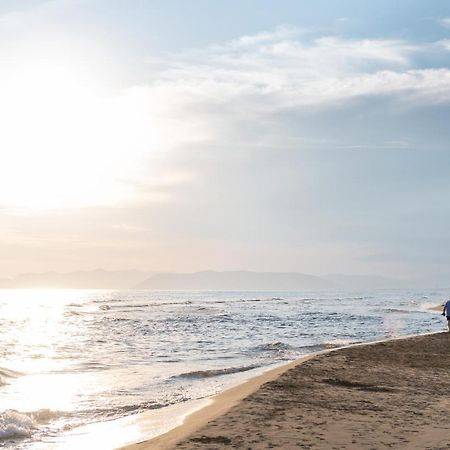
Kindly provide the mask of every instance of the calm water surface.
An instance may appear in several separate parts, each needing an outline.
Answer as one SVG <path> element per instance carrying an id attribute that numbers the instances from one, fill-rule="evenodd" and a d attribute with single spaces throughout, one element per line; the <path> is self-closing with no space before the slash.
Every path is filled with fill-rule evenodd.
<path id="1" fill-rule="evenodd" d="M 294 359 L 303 354 L 356 342 L 364 342 L 389 337 L 444 330 L 446 325 L 439 314 L 428 312 L 427 307 L 439 304 L 449 295 L 447 291 L 406 290 L 363 292 L 188 292 L 45 290 L 0 290 L 0 446 L 9 449 L 37 449 L 64 448 L 65 438 L 87 424 L 110 421 L 138 413 L 208 396 L 269 366 Z"/>

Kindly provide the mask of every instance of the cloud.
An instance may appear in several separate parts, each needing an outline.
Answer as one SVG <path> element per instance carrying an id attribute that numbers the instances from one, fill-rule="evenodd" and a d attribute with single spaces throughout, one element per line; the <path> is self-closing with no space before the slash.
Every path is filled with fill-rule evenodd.
<path id="1" fill-rule="evenodd" d="M 423 217 L 424 213 L 443 224 L 449 219 L 444 209 L 430 205 L 430 197 L 440 206 L 450 192 L 443 169 L 449 161 L 441 149 L 449 137 L 446 124 L 449 114 L 450 71 L 445 67 L 425 67 L 420 59 L 433 46 L 437 52 L 441 51 L 435 43 L 419 45 L 397 40 L 357 40 L 328 36 L 316 37 L 302 31 L 281 29 L 205 48 L 181 52 L 160 61 L 157 81 L 136 89 L 157 90 L 170 106 L 169 116 L 175 114 L 194 124 L 198 130 L 209 130 L 204 139 L 180 144 L 170 156 L 169 166 L 195 174 L 188 183 L 170 189 L 172 202 L 142 212 L 158 239 L 191 239 L 252 245 L 291 246 L 300 249 L 295 258 L 285 252 L 285 260 L 306 270 L 306 258 L 313 260 L 313 247 L 321 254 L 320 260 L 333 253 L 334 246 L 345 246 L 352 251 L 340 253 L 340 263 L 346 267 L 358 266 L 353 258 L 395 248 L 399 255 L 407 255 L 407 247 L 415 240 L 422 249 L 427 245 L 423 237 L 433 228 Z M 396 245 L 396 235 L 409 226 L 412 239 Z M 324 270 L 333 271 L 331 255 Z"/>
<path id="2" fill-rule="evenodd" d="M 436 43 L 439 47 L 443 48 L 448 51 L 450 51 L 450 39 L 444 39 L 446 40 L 441 40 Z"/>
<path id="3" fill-rule="evenodd" d="M 278 27 L 273 31 L 266 31 L 251 35 L 246 35 L 241 37 L 226 44 L 226 47 L 231 48 L 239 48 L 271 43 L 281 40 L 285 40 L 295 38 L 305 33 L 307 30 L 300 30 L 299 28 L 287 25 L 283 25 Z M 224 47 L 220 45 L 215 45 L 210 48 L 219 50 Z"/>
<path id="4" fill-rule="evenodd" d="M 440 20 L 439 21 L 439 22 L 442 26 L 446 28 L 450 28 L 450 18 L 444 18 Z"/>
<path id="5" fill-rule="evenodd" d="M 383 95 L 404 95 L 410 101 L 414 94 L 419 101 L 447 101 L 450 84 L 450 71 L 446 68 L 429 68 L 415 67 L 414 56 L 427 51 L 427 45 L 422 47 L 397 40 L 366 39 L 360 40 L 343 39 L 335 36 L 325 36 L 311 39 L 300 30 L 289 28 L 283 28 L 242 38 L 221 45 L 216 45 L 200 50 L 192 50 L 169 57 L 164 63 L 167 67 L 161 70 L 158 84 L 183 95 L 193 95 L 199 100 L 204 99 L 216 104 L 239 99 L 243 105 L 247 99 L 254 107 L 264 109 L 264 104 L 269 109 L 322 104 L 350 99 L 358 96 Z"/>

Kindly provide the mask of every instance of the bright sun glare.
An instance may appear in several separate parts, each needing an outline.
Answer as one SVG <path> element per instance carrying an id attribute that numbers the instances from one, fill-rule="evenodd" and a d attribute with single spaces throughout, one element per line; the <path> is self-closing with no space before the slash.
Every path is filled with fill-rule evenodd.
<path id="1" fill-rule="evenodd" d="M 1 157 L 0 174 L 0 204 L 14 208 L 41 209 L 59 207 L 74 207 L 113 203 L 121 200 L 129 194 L 126 181 L 139 167 L 147 152 L 157 145 L 156 131 L 152 130 L 146 112 L 136 99 L 123 93 L 107 94 L 94 87 L 101 85 L 101 80 L 87 81 L 72 67 L 65 67 L 61 64 L 28 66 L 16 71 L 3 81 L 1 89 L 0 120 L 2 127 L 0 138 Z"/>

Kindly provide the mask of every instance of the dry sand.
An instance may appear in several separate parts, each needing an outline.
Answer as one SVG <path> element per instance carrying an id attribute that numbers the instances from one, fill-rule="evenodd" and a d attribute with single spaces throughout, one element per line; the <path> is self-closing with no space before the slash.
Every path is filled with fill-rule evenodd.
<path id="1" fill-rule="evenodd" d="M 126 447 L 130 450 L 163 449 L 237 449 L 250 450 L 275 448 L 284 449 L 421 449 L 450 449 L 450 333 L 441 333 L 346 348 L 319 355 L 301 363 L 297 361 L 286 367 L 276 369 L 219 395 L 212 404 L 190 416 L 183 425 L 150 441 Z"/>

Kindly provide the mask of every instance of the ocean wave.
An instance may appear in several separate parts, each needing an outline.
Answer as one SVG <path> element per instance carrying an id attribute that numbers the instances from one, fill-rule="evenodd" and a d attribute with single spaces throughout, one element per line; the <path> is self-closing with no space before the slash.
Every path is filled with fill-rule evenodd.
<path id="1" fill-rule="evenodd" d="M 1 367 L 0 368 L 0 375 L 1 377 L 10 378 L 17 378 L 23 375 L 23 373 L 9 369 Z"/>
<path id="2" fill-rule="evenodd" d="M 260 367 L 259 365 L 247 365 L 249 366 L 231 367 L 225 368 L 204 370 L 194 371 L 184 373 L 171 377 L 174 378 L 179 378 L 200 379 L 226 375 L 249 371 Z"/>
<path id="3" fill-rule="evenodd" d="M 0 367 L 0 386 L 4 385 L 9 383 L 9 380 L 17 378 L 23 375 L 22 373 L 5 368 Z"/>
<path id="4" fill-rule="evenodd" d="M 53 420 L 58 419 L 67 415 L 68 413 L 60 411 L 56 411 L 44 408 L 42 409 L 30 412 L 24 413 L 25 416 L 29 417 L 38 424 L 45 424 Z"/>
<path id="5" fill-rule="evenodd" d="M 46 424 L 52 420 L 61 417 L 64 413 L 49 410 L 48 408 L 25 413 L 13 410 L 6 410 L 0 413 L 0 442 L 6 440 L 29 437 L 38 430 L 40 425 Z"/>
<path id="6" fill-rule="evenodd" d="M 64 313 L 65 318 L 66 317 L 75 316 L 80 316 L 81 314 L 80 312 L 72 310 L 69 310 Z"/>
<path id="7" fill-rule="evenodd" d="M 189 300 L 175 301 L 151 301 L 144 303 L 135 303 L 131 302 L 127 303 L 123 303 L 126 300 L 109 299 L 104 300 L 95 300 L 91 303 L 118 303 L 122 302 L 122 305 L 114 306 L 115 309 L 128 308 L 134 308 L 132 307 L 141 308 L 153 307 L 170 306 L 187 305 L 191 305 L 193 302 Z"/>
<path id="8" fill-rule="evenodd" d="M 109 369 L 114 365 L 112 364 L 107 365 L 99 362 L 94 362 L 90 361 L 92 362 L 80 362 L 73 367 L 72 370 L 78 372 L 82 372 L 101 371 L 105 371 Z"/>
<path id="9" fill-rule="evenodd" d="M 273 341 L 275 342 L 266 343 L 253 348 L 255 349 L 254 350 L 261 352 L 262 351 L 274 351 L 278 352 L 292 349 L 294 348 L 290 345 L 281 341 Z"/>
<path id="10" fill-rule="evenodd" d="M 298 350 L 302 353 L 313 353 L 317 352 L 322 351 L 327 348 L 328 343 L 319 343 L 317 344 L 305 345 L 298 348 Z"/>
<path id="11" fill-rule="evenodd" d="M 30 437 L 32 433 L 36 430 L 37 426 L 36 422 L 31 418 L 26 415 L 10 410 L 0 413 L 0 441 L 3 440 L 15 438 L 21 438 Z"/>
<path id="12" fill-rule="evenodd" d="M 218 316 L 222 316 L 227 315 L 223 309 L 221 309 L 213 307 L 205 306 L 197 306 L 193 311 L 194 314 L 213 315 Z"/>
<path id="13" fill-rule="evenodd" d="M 133 308 L 138 309 L 147 308 L 153 306 L 155 306 L 151 303 L 140 303 L 142 304 L 135 303 L 132 303 L 128 304 L 123 304 L 116 308 L 121 309 Z M 111 309 L 111 307 L 108 308 Z"/>
<path id="14" fill-rule="evenodd" d="M 105 298 L 107 299 L 101 298 L 103 299 L 98 299 L 92 300 L 92 303 L 98 304 L 99 303 L 105 303 L 109 302 L 116 303 L 126 301 L 125 299 L 119 298 Z"/>
<path id="15" fill-rule="evenodd" d="M 287 358 L 285 359 L 294 359 L 300 355 L 305 353 L 313 353 L 325 350 L 330 349 L 336 348 L 348 345 L 352 343 L 352 341 L 344 339 L 335 339 L 337 340 L 323 342 L 295 347 L 283 342 L 279 341 L 274 342 L 262 345 L 255 348 L 255 350 L 262 351 L 270 351 L 285 355 Z"/>
<path id="16" fill-rule="evenodd" d="M 100 421 L 121 418 L 133 414 L 141 413 L 145 411 L 158 409 L 183 401 L 189 400 L 191 397 L 183 397 L 181 398 L 156 401 L 145 401 L 137 403 L 124 404 L 115 406 L 111 406 L 107 408 L 99 408 L 82 410 L 78 410 L 77 413 L 78 425 L 82 423 L 94 423 Z M 76 422 L 64 424 L 64 429 L 67 430 L 71 429 L 77 426 Z"/>
<path id="17" fill-rule="evenodd" d="M 381 311 L 381 312 L 388 313 L 396 313 L 407 314 L 413 312 L 413 310 L 409 310 L 394 308 L 386 308 L 382 310 Z"/>

